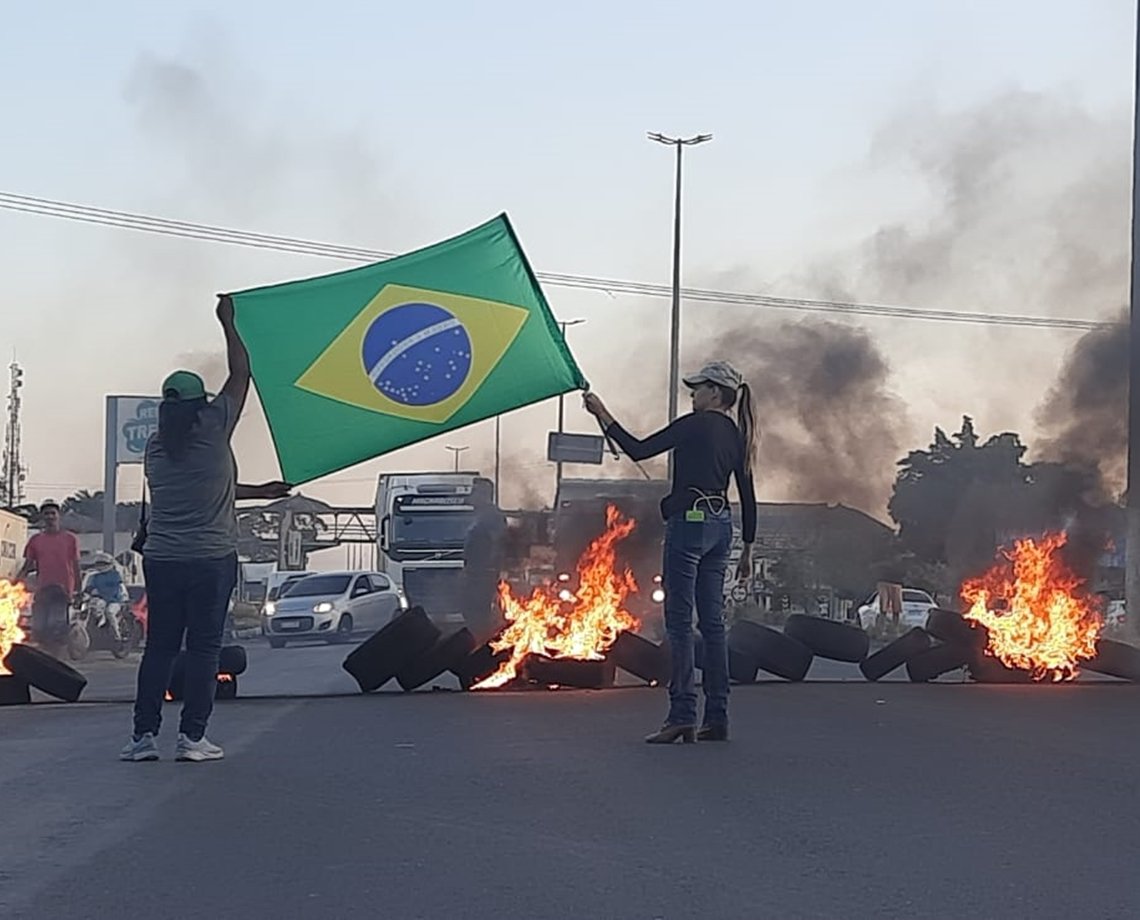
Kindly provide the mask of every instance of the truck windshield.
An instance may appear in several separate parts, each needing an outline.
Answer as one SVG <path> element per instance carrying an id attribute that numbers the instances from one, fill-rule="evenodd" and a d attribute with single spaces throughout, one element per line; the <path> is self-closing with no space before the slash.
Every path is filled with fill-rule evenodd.
<path id="1" fill-rule="evenodd" d="M 472 511 L 402 511 L 393 515 L 390 541 L 393 548 L 414 549 L 462 549 L 468 531 L 474 523 L 475 517 Z"/>

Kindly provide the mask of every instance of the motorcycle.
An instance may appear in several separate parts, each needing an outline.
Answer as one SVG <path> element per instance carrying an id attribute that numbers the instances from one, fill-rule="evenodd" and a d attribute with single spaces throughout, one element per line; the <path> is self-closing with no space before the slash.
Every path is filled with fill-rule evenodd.
<path id="1" fill-rule="evenodd" d="M 107 602 L 96 594 L 86 594 L 78 610 L 72 630 L 68 637 L 68 651 L 74 661 L 84 657 L 92 646 L 108 649 L 116 659 L 122 659 L 138 648 L 142 635 L 142 628 L 130 604 L 124 601 Z"/>

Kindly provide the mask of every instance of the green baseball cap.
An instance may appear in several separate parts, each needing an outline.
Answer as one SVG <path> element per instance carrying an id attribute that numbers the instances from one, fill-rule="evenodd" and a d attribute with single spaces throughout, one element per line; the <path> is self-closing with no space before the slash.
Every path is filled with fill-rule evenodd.
<path id="1" fill-rule="evenodd" d="M 207 395 L 202 378 L 194 372 L 182 370 L 171 373 L 162 384 L 162 395 L 164 399 L 175 401 L 187 401 L 205 399 Z"/>

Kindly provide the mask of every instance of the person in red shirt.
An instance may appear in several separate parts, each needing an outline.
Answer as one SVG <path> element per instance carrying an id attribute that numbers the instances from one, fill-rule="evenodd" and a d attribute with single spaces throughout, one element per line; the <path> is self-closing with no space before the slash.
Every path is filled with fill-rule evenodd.
<path id="1" fill-rule="evenodd" d="M 41 507 L 42 531 L 31 538 L 25 548 L 25 560 L 16 578 L 21 581 L 34 571 L 36 575 L 36 588 L 33 601 L 31 626 L 33 637 L 42 644 L 65 640 L 69 624 L 68 608 L 81 583 L 78 542 L 74 534 L 62 529 L 59 503 L 48 500 Z"/>

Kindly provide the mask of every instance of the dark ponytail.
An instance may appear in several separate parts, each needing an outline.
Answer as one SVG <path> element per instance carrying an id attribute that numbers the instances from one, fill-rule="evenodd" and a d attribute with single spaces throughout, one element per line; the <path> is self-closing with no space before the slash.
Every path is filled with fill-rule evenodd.
<path id="1" fill-rule="evenodd" d="M 206 405 L 206 399 L 193 400 L 163 400 L 159 407 L 157 438 L 165 454 L 173 460 L 177 462 L 184 458 L 201 411 Z"/>
<path id="2" fill-rule="evenodd" d="M 738 427 L 741 433 L 745 456 L 744 460 L 746 473 L 751 476 L 756 454 L 758 437 L 755 420 L 752 396 L 748 383 L 742 383 L 739 389 L 737 411 L 737 419 Z"/>

